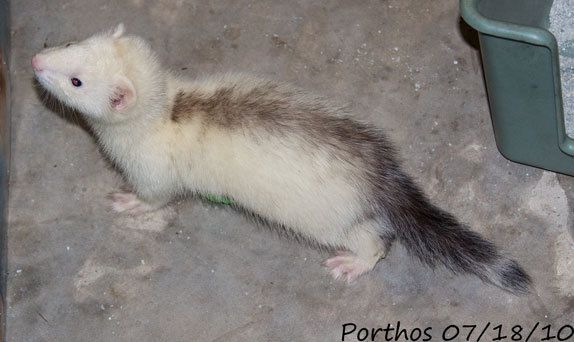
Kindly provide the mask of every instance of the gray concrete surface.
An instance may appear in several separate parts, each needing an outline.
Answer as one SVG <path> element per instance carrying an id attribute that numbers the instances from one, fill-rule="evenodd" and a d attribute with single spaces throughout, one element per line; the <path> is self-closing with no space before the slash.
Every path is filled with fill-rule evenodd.
<path id="1" fill-rule="evenodd" d="M 508 336 L 511 325 L 554 324 L 551 332 L 574 319 L 574 247 L 570 233 L 573 223 L 574 179 L 506 161 L 497 151 L 493 137 L 479 59 L 472 33 L 459 22 L 457 0 L 311 1 L 257 1 L 31 0 L 13 2 L 13 153 L 9 236 L 8 341 L 340 341 L 343 323 L 354 322 L 360 327 L 378 328 L 401 321 L 401 327 L 430 327 L 435 341 L 448 324 L 502 324 Z M 404 249 L 397 245 L 375 271 L 351 286 L 332 281 L 321 264 L 328 254 L 282 238 L 254 224 L 230 208 L 192 200 L 174 204 L 171 208 L 136 219 L 111 214 L 106 196 L 122 183 L 102 158 L 88 133 L 71 120 L 64 120 L 43 106 L 32 88 L 31 56 L 44 46 L 81 38 L 124 21 L 129 31 L 148 38 L 166 64 L 188 76 L 224 70 L 250 71 L 294 82 L 312 91 L 353 102 L 358 117 L 385 128 L 400 148 L 406 167 L 436 203 L 456 214 L 521 262 L 534 278 L 537 292 L 527 297 L 514 297 L 469 276 L 454 276 L 442 269 L 433 271 L 408 257 Z M 497 336 L 490 329 L 485 338 Z"/>

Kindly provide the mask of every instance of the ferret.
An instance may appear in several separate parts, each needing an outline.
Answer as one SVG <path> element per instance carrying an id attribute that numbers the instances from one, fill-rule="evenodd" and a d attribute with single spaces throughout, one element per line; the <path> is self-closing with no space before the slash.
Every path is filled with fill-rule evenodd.
<path id="1" fill-rule="evenodd" d="M 135 215 L 161 208 L 177 196 L 193 193 L 222 195 L 232 199 L 239 206 L 271 223 L 317 244 L 339 252 L 324 262 L 333 277 L 351 282 L 374 267 L 387 253 L 395 239 L 403 244 L 410 253 L 431 267 L 442 265 L 456 273 L 469 273 L 514 294 L 529 293 L 531 279 L 516 262 L 502 255 L 494 245 L 430 202 L 414 182 L 401 168 L 392 145 L 382 132 L 373 126 L 355 120 L 346 108 L 287 84 L 244 74 L 225 74 L 191 80 L 184 79 L 162 68 L 157 56 L 142 37 L 124 34 L 124 27 L 121 23 L 114 29 L 94 35 L 83 41 L 43 50 L 32 58 L 32 65 L 36 78 L 45 89 L 66 105 L 80 112 L 91 128 L 103 152 L 117 167 L 134 191 L 112 194 L 112 207 L 117 212 Z"/>

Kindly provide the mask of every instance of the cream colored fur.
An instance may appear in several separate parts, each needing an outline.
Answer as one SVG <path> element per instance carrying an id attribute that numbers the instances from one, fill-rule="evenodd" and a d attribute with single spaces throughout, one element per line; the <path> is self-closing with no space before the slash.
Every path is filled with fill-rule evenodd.
<path id="1" fill-rule="evenodd" d="M 232 84 L 242 91 L 248 91 L 263 81 L 243 74 L 217 76 L 193 81 L 184 80 L 161 69 L 158 62 L 140 38 L 124 37 L 116 33 L 112 35 L 101 35 L 81 43 L 80 47 L 111 65 L 112 74 L 107 74 L 106 69 L 88 68 L 82 71 L 87 78 L 112 80 L 117 75 L 128 77 L 136 91 L 135 103 L 128 109 L 118 112 L 113 109 L 91 108 L 101 103 L 101 98 L 92 103 L 79 104 L 70 89 L 52 89 L 53 85 L 44 85 L 64 102 L 83 111 L 105 152 L 123 173 L 138 195 L 117 194 L 113 197 L 115 210 L 134 214 L 164 206 L 175 196 L 191 192 L 222 194 L 229 196 L 242 206 L 311 240 L 320 244 L 351 251 L 330 259 L 327 263 L 336 278 L 343 277 L 350 281 L 374 267 L 375 263 L 386 254 L 386 247 L 379 236 L 381 223 L 373 220 L 357 221 L 369 204 L 366 200 L 370 194 L 364 192 L 365 165 L 358 159 L 344 160 L 333 158 L 327 147 L 312 146 L 299 135 L 275 136 L 265 129 L 249 128 L 248 132 L 242 129 L 228 129 L 208 124 L 200 114 L 180 122 L 169 119 L 176 94 L 182 91 L 212 94 L 222 87 Z M 62 49 L 44 52 L 44 57 L 59 68 L 77 52 Z M 106 54 L 97 55 L 100 49 Z M 64 78 L 59 84 L 67 84 Z M 105 87 L 113 88 L 113 82 Z"/>

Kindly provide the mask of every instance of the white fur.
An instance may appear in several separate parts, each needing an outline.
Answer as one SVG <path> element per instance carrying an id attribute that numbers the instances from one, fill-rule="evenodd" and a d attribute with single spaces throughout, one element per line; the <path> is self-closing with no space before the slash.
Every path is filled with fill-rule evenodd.
<path id="1" fill-rule="evenodd" d="M 225 85 L 234 84 L 238 89 L 247 91 L 262 81 L 245 75 L 225 75 L 193 81 L 182 80 L 162 70 L 150 48 L 138 37 L 123 37 L 123 27 L 118 27 L 113 33 L 95 36 L 85 41 L 67 48 L 50 49 L 39 54 L 49 71 L 38 75 L 40 82 L 63 102 L 82 111 L 92 126 L 104 150 L 122 171 L 143 204 L 129 196 L 117 196 L 116 210 L 151 209 L 163 206 L 175 196 L 189 192 L 221 194 L 227 195 L 246 208 L 270 220 L 281 224 L 321 244 L 352 250 L 353 254 L 337 257 L 328 263 L 335 277 L 344 277 L 349 281 L 372 268 L 386 252 L 378 235 L 380 222 L 368 221 L 356 225 L 357 218 L 368 204 L 362 185 L 365 169 L 360 160 L 341 160 L 333 158 L 327 147 L 314 147 L 297 135 L 277 137 L 263 129 L 253 129 L 249 132 L 224 130 L 215 125 L 206 125 L 201 116 L 180 122 L 170 121 L 170 110 L 177 92 L 183 90 L 210 94 Z M 129 78 L 135 90 L 134 102 L 118 111 L 109 104 L 120 78 Z M 70 85 L 69 77 L 82 77 L 85 87 L 77 90 Z"/>

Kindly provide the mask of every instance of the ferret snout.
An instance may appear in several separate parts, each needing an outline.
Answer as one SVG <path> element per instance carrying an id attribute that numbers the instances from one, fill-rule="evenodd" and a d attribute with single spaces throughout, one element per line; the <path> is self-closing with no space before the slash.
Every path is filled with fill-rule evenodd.
<path id="1" fill-rule="evenodd" d="M 37 72 L 42 71 L 41 60 L 39 56 L 37 55 L 36 55 L 32 58 L 31 63 L 33 68 L 35 72 Z"/>

